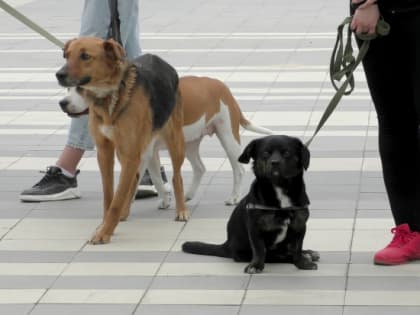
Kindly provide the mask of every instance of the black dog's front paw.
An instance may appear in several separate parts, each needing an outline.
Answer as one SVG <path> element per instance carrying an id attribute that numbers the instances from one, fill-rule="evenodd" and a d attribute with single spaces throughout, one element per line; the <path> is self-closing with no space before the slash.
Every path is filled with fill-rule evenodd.
<path id="1" fill-rule="evenodd" d="M 294 263 L 295 265 L 298 269 L 309 270 L 317 270 L 317 264 L 313 262 L 311 258 L 306 255 L 302 253 L 302 255 L 300 259 Z"/>
<path id="2" fill-rule="evenodd" d="M 259 265 L 251 263 L 244 269 L 244 272 L 250 274 L 254 274 L 261 273 L 263 271 L 264 267 L 264 265 Z"/>
<path id="3" fill-rule="evenodd" d="M 315 262 L 319 261 L 320 257 L 320 256 L 319 252 L 311 250 L 302 250 L 302 255 L 304 255 L 311 259 L 314 263 Z"/>

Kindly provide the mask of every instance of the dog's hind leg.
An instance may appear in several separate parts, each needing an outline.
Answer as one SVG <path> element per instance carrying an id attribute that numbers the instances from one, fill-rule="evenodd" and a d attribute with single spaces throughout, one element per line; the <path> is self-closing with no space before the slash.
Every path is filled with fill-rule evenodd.
<path id="1" fill-rule="evenodd" d="M 176 216 L 175 220 L 180 221 L 187 221 L 189 217 L 189 214 L 185 204 L 185 200 L 181 170 L 182 165 L 185 158 L 185 147 L 184 136 L 181 128 L 173 128 L 170 134 L 168 134 L 165 140 L 170 156 L 172 162 L 173 170 L 173 184 L 175 196 L 176 204 Z"/>
<path id="2" fill-rule="evenodd" d="M 203 176 L 206 170 L 199 153 L 199 147 L 201 139 L 188 143 L 186 143 L 186 156 L 191 164 L 193 171 L 193 179 L 188 191 L 185 196 L 186 201 L 193 199 L 201 182 Z"/>
<path id="3" fill-rule="evenodd" d="M 238 162 L 238 157 L 240 156 L 241 150 L 240 144 L 237 141 L 232 134 L 230 126 L 226 126 L 226 124 L 222 125 L 218 125 L 216 128 L 216 134 L 220 141 L 223 147 L 227 154 L 230 163 L 232 168 L 234 180 L 232 193 L 229 198 L 225 202 L 226 205 L 234 205 L 238 203 L 240 199 L 240 193 L 241 185 L 243 177 L 245 171 L 243 166 Z"/>
<path id="4" fill-rule="evenodd" d="M 160 167 L 160 162 L 158 154 L 158 153 L 157 149 L 153 154 L 153 155 L 148 164 L 148 170 L 152 181 L 158 193 L 159 197 L 161 200 L 158 207 L 160 209 L 167 209 L 170 205 L 170 193 L 167 192 L 164 186 L 164 183 L 161 176 Z"/>

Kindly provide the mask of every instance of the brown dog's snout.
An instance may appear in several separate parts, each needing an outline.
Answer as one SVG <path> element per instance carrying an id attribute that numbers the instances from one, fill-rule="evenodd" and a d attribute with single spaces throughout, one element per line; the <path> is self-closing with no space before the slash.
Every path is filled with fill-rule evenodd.
<path id="1" fill-rule="evenodd" d="M 64 82 L 68 75 L 67 67 L 65 66 L 64 65 L 61 69 L 56 72 L 56 77 L 59 82 L 60 83 Z"/>

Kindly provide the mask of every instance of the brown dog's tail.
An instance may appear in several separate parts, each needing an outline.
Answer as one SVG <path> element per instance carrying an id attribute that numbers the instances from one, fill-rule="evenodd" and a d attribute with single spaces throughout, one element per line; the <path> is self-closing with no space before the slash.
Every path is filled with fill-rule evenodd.
<path id="1" fill-rule="evenodd" d="M 231 255 L 228 249 L 227 243 L 221 244 L 211 244 L 200 242 L 185 242 L 182 246 L 182 250 L 185 252 L 194 254 L 203 255 L 215 256 L 222 257 L 231 257 Z"/>

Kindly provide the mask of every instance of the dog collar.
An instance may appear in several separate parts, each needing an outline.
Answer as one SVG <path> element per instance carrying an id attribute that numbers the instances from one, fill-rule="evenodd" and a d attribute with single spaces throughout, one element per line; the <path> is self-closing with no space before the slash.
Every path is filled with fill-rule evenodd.
<path id="1" fill-rule="evenodd" d="M 78 117 L 84 115 L 88 115 L 89 113 L 89 108 L 85 109 L 84 111 L 77 113 L 67 113 L 68 116 L 73 117 Z"/>
<path id="2" fill-rule="evenodd" d="M 267 206 L 259 204 L 252 203 L 248 203 L 246 206 L 247 210 L 263 210 L 274 211 L 285 210 L 279 207 L 275 207 Z"/>
<path id="3" fill-rule="evenodd" d="M 257 210 L 276 211 L 287 211 L 303 209 L 300 207 L 293 206 L 281 208 L 282 207 L 274 207 L 258 204 L 253 203 L 249 203 L 246 205 L 246 209 L 249 210 Z"/>

